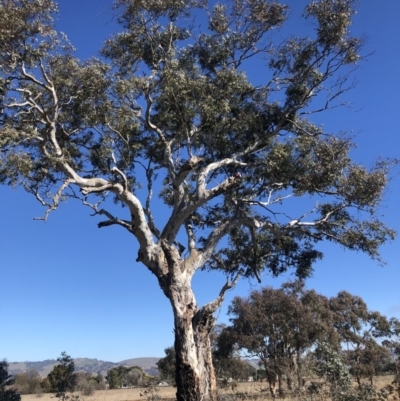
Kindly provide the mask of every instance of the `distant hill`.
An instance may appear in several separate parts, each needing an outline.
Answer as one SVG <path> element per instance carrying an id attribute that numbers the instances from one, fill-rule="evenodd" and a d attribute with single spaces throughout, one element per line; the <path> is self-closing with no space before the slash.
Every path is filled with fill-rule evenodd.
<path id="1" fill-rule="evenodd" d="M 142 358 L 138 358 L 128 359 L 117 363 L 87 358 L 74 358 L 75 368 L 76 372 L 82 372 L 96 374 L 100 373 L 105 376 L 108 370 L 120 366 L 127 366 L 125 367 L 137 366 L 141 367 L 143 371 L 150 375 L 155 376 L 159 375 L 156 364 L 160 358 L 154 357 L 144 357 Z M 57 363 L 57 360 L 44 360 L 46 361 L 32 362 L 9 362 L 9 373 L 12 374 L 23 373 L 30 369 L 34 369 L 38 371 L 42 377 L 46 377 Z"/>

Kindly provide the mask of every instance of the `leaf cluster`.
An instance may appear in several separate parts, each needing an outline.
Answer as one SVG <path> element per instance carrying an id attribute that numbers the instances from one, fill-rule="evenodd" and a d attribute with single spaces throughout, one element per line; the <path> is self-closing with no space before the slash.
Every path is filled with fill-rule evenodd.
<path id="1" fill-rule="evenodd" d="M 315 23 L 315 33 L 309 37 L 291 37 L 279 44 L 272 34 L 289 18 L 289 7 L 280 3 L 257 0 L 240 0 L 219 4 L 202 0 L 115 1 L 115 8 L 123 30 L 107 40 L 101 52 L 103 59 L 77 60 L 67 40 L 54 32 L 53 21 L 56 5 L 49 0 L 0 0 L 0 10 L 5 17 L 0 24 L 0 39 L 5 45 L 0 48 L 0 182 L 23 187 L 51 211 L 67 198 L 78 198 L 99 214 L 98 204 L 110 194 L 121 206 L 129 206 L 129 219 L 118 221 L 141 241 L 146 235 L 138 231 L 131 215 L 143 214 L 153 239 L 175 244 L 186 227 L 186 238 L 198 252 L 204 252 L 202 266 L 207 269 L 219 269 L 230 275 L 243 269 L 246 276 L 259 278 L 265 268 L 275 276 L 292 267 L 301 278 L 311 275 L 313 263 L 322 257 L 317 243 L 328 240 L 350 249 L 362 251 L 379 260 L 379 246 L 394 237 L 394 232 L 375 216 L 387 184 L 390 162 L 379 162 L 369 169 L 352 161 L 350 154 L 353 144 L 349 135 L 328 133 L 312 121 L 312 115 L 340 105 L 340 96 L 349 89 L 348 77 L 359 60 L 362 39 L 353 37 L 350 30 L 356 2 L 349 0 L 314 0 L 305 8 L 304 18 Z M 265 58 L 260 76 L 261 84 L 255 85 L 246 69 Z M 169 217 L 163 228 L 154 217 L 153 210 L 161 210 Z M 137 203 L 128 202 L 141 188 L 147 188 Z M 154 189 L 161 199 L 155 208 L 151 203 Z M 88 203 L 87 195 L 91 193 L 101 201 Z M 117 219 L 111 218 L 103 226 L 116 223 Z"/>

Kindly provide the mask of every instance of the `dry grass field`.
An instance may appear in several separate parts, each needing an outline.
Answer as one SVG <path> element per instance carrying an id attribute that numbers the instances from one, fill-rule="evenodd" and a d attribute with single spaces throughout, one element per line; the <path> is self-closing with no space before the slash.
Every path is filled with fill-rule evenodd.
<path id="1" fill-rule="evenodd" d="M 131 389 L 105 390 L 97 391 L 91 396 L 80 396 L 81 401 L 147 401 L 146 397 L 140 395 L 144 390 L 140 388 L 133 388 Z M 232 396 L 232 400 L 237 397 L 233 397 L 235 393 L 247 394 L 251 397 L 247 399 L 252 399 L 251 395 L 261 395 L 261 397 L 257 397 L 258 400 L 271 400 L 266 383 L 252 382 L 247 383 L 238 383 L 236 390 L 226 389 L 221 390 L 221 393 Z M 22 401 L 56 401 L 53 394 L 43 394 L 41 395 L 22 395 Z M 167 387 L 158 387 L 159 391 L 158 395 L 164 400 L 174 400 L 176 391 L 177 390 L 171 386 Z M 390 384 L 393 380 L 393 376 L 384 376 L 380 377 L 377 377 L 375 381 L 376 388 L 382 388 Z M 287 398 L 279 400 L 283 401 L 295 401 L 291 398 Z M 242 400 L 246 400 L 247 396 L 243 396 Z"/>
<path id="2" fill-rule="evenodd" d="M 90 396 L 79 396 L 84 401 L 146 401 L 146 396 L 139 396 L 144 390 L 140 388 L 134 388 L 130 389 L 104 390 L 96 391 Z M 233 394 L 237 392 L 252 394 L 260 394 L 262 389 L 263 389 L 262 393 L 265 394 L 265 400 L 269 399 L 266 390 L 267 388 L 265 383 L 250 382 L 248 383 L 239 383 L 234 391 L 230 389 L 220 390 L 226 394 Z M 22 401 L 55 401 L 54 395 L 46 393 L 41 395 L 22 395 Z M 168 400 L 172 400 L 175 398 L 176 388 L 169 386 L 167 387 L 158 387 L 159 391 L 159 396 L 163 399 Z"/>

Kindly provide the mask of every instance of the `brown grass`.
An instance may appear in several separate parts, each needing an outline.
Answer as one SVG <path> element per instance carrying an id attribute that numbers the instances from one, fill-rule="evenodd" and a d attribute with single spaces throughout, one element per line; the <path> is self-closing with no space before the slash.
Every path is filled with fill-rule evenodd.
<path id="1" fill-rule="evenodd" d="M 80 396 L 82 401 L 146 401 L 146 397 L 140 396 L 141 392 L 143 392 L 143 388 L 134 388 L 130 389 L 124 389 L 102 390 L 95 391 L 94 395 L 88 396 Z M 221 393 L 232 396 L 236 393 L 248 394 L 249 395 L 248 399 L 252 398 L 251 395 L 263 395 L 257 400 L 270 400 L 270 398 L 266 383 L 254 382 L 249 382 L 247 383 L 239 383 L 235 389 L 228 388 L 220 390 Z M 35 394 L 31 395 L 21 395 L 22 401 L 56 401 L 53 394 L 46 393 L 39 397 Z M 170 387 L 159 387 L 159 394 L 162 399 L 169 400 L 175 400 L 176 388 Z M 379 390 L 393 381 L 393 376 L 382 376 L 376 378 L 374 383 Z M 283 401 L 292 401 L 291 397 L 279 400 Z M 245 401 L 248 397 L 244 397 Z"/>
<path id="2" fill-rule="evenodd" d="M 129 389 L 123 389 L 101 390 L 95 391 L 93 395 L 89 396 L 79 396 L 84 401 L 145 401 L 147 397 L 141 397 L 140 394 L 144 390 L 141 388 L 133 388 Z M 260 394 L 260 388 L 266 390 L 266 383 L 252 382 L 250 383 L 238 383 L 237 387 L 233 391 L 230 387 L 220 391 L 226 394 L 233 394 L 237 392 L 253 394 Z M 21 395 L 21 401 L 55 401 L 54 394 L 44 393 L 39 398 L 37 394 L 27 395 Z M 160 391 L 158 394 L 164 399 L 174 400 L 176 393 L 176 388 L 170 386 L 166 387 L 158 387 Z"/>

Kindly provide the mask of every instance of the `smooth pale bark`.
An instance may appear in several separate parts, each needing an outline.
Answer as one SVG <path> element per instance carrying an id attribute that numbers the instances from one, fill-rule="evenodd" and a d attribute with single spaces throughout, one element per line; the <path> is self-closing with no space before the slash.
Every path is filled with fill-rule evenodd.
<path id="1" fill-rule="evenodd" d="M 227 281 L 221 290 L 219 296 L 213 301 L 199 308 L 196 301 L 191 285 L 192 276 L 196 270 L 193 266 L 198 266 L 196 253 L 192 252 L 193 257 L 183 260 L 175 247 L 161 241 L 156 247 L 157 261 L 156 265 L 151 266 L 151 270 L 157 277 L 161 288 L 171 304 L 173 309 L 175 338 L 177 399 L 179 401 L 216 401 L 217 397 L 216 390 L 217 390 L 215 373 L 212 361 L 210 334 L 215 323 L 214 312 L 221 306 L 226 291 L 234 287 L 242 273 L 241 269 L 232 281 Z"/>
<path id="2" fill-rule="evenodd" d="M 176 373 L 177 401 L 212 401 L 216 400 L 216 380 L 213 366 L 210 339 L 209 334 L 213 327 L 215 320 L 212 313 L 203 313 L 202 309 L 198 309 L 190 283 L 192 277 L 184 271 L 176 271 L 172 266 L 172 274 L 168 274 L 159 278 L 160 285 L 172 305 L 174 316 L 174 326 L 175 340 L 174 344 L 176 356 Z"/>

